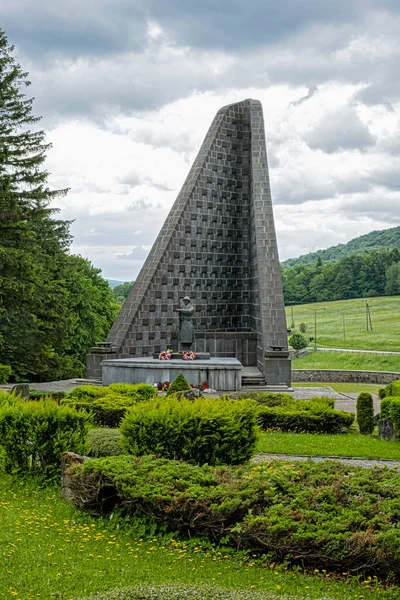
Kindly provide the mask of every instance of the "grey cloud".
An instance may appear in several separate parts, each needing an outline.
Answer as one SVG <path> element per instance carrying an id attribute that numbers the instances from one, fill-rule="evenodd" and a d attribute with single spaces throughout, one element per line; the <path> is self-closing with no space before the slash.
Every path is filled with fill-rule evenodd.
<path id="1" fill-rule="evenodd" d="M 360 120 L 355 109 L 351 107 L 344 107 L 332 112 L 326 113 L 322 119 L 317 123 L 313 129 L 304 135 L 304 139 L 311 148 L 315 149 L 319 149 L 327 153 L 333 153 L 342 150 L 352 150 L 356 149 L 363 150 L 376 143 L 376 138 L 372 136 L 367 126 Z"/>
<path id="2" fill-rule="evenodd" d="M 118 182 L 131 189 L 143 185 L 147 185 L 155 188 L 162 191 L 169 191 L 173 190 L 171 189 L 166 182 L 158 182 L 152 178 L 148 176 L 143 176 L 135 172 L 130 172 L 130 173 L 120 178 L 119 178 Z"/>
<path id="3" fill-rule="evenodd" d="M 148 21 L 156 21 L 177 44 L 202 48 L 233 49 L 263 45 L 284 39 L 313 24 L 331 23 L 336 26 L 350 22 L 360 22 L 369 10 L 397 10 L 398 6 L 395 0 L 337 0 L 333 3 L 319 0 L 238 0 L 172 0 L 165 2 L 157 0 L 70 0 L 67 4 L 51 0 L 3 0 L 0 9 L 0 16 L 6 29 L 25 55 L 38 55 L 44 58 L 48 52 L 73 56 L 80 54 L 103 54 L 135 50 L 145 42 Z M 25 20 L 21 29 L 21 14 Z"/>
<path id="4" fill-rule="evenodd" d="M 117 259 L 120 260 L 133 260 L 144 261 L 146 258 L 148 254 L 149 250 L 147 250 L 142 246 L 134 246 L 129 254 L 117 254 Z"/>
<path id="5" fill-rule="evenodd" d="M 338 56 L 336 52 L 345 48 L 360 36 L 382 36 L 387 32 L 388 38 L 397 40 L 396 24 L 400 13 L 398 4 L 391 0 L 337 0 L 334 4 L 317 0 L 220 0 L 216 3 L 181 0 L 166 3 L 157 1 L 91 0 L 60 5 L 49 0 L 40 0 L 33 6 L 30 0 L 2 0 L 0 16 L 12 42 L 16 42 L 24 67 L 31 71 L 32 91 L 36 98 L 35 113 L 45 115 L 48 126 L 57 122 L 57 116 L 85 116 L 103 123 L 111 112 L 152 110 L 197 91 L 236 89 L 280 83 L 307 85 L 311 93 L 319 83 L 330 80 L 370 83 L 370 95 L 375 88 L 375 101 L 381 101 L 383 95 L 399 94 L 397 73 L 398 57 L 371 57 L 362 52 L 349 56 Z M 148 22 L 153 20 L 166 29 L 168 36 L 149 42 L 146 36 Z M 182 151 L 189 151 L 190 140 L 180 140 Z M 38 57 L 32 45 L 43 52 Z M 156 145 L 165 143 L 160 135 Z"/>
<path id="6" fill-rule="evenodd" d="M 363 195 L 347 199 L 343 202 L 340 209 L 345 215 L 346 219 L 358 221 L 361 216 L 366 216 L 380 222 L 387 222 L 387 224 L 400 223 L 400 198 L 399 194 L 391 194 L 377 191 L 373 194 Z"/>
<path id="7" fill-rule="evenodd" d="M 400 191 L 400 165 L 395 168 L 390 168 L 386 169 L 378 170 L 374 172 L 371 178 L 372 183 L 376 185 L 384 187 L 394 191 Z"/>
<path id="8" fill-rule="evenodd" d="M 306 95 L 302 97 L 298 100 L 290 103 L 289 106 L 297 106 L 302 104 L 308 100 L 315 96 L 318 91 L 318 86 L 314 83 L 309 89 Z"/>

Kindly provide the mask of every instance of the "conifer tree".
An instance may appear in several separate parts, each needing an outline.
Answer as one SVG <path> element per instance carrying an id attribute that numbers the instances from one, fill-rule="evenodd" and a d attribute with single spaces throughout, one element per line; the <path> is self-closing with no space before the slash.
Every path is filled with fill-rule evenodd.
<path id="1" fill-rule="evenodd" d="M 51 190 L 48 186 L 48 172 L 43 167 L 50 144 L 45 144 L 45 133 L 37 127 L 40 118 L 33 116 L 32 107 L 33 100 L 25 97 L 24 92 L 29 85 L 27 75 L 13 57 L 14 47 L 9 45 L 6 34 L 0 29 L 0 364 L 11 365 L 15 380 L 50 380 L 83 375 L 86 350 L 106 336 L 118 309 L 107 282 L 100 276 L 100 272 L 85 259 L 67 253 L 70 245 L 69 222 L 56 219 L 57 209 L 51 208 L 52 201 L 65 194 L 68 190 Z"/>

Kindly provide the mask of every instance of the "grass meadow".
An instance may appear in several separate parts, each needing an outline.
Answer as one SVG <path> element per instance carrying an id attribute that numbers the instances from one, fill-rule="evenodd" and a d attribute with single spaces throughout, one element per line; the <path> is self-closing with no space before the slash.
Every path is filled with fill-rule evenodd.
<path id="1" fill-rule="evenodd" d="M 337 434 L 316 434 L 268 432 L 260 437 L 257 446 L 257 453 L 264 453 L 292 455 L 356 457 L 361 458 L 395 460 L 400 460 L 400 443 L 382 440 L 376 437 L 357 433 Z"/>
<path id="2" fill-rule="evenodd" d="M 366 307 L 364 299 L 355 299 L 290 306 L 286 306 L 287 323 L 290 328 L 292 321 L 292 308 L 296 332 L 301 322 L 307 325 L 306 337 L 317 337 L 317 342 L 319 346 L 375 350 L 373 349 L 383 350 L 400 351 L 400 296 L 393 296 L 389 297 L 376 297 L 369 300 L 372 325 L 372 330 L 367 331 L 366 324 Z M 317 336 L 315 336 L 315 313 L 317 325 Z"/>
<path id="3" fill-rule="evenodd" d="M 6 476 L 0 476 L 0 545 L 2 553 L 0 576 L 0 598 L 19 600 L 49 599 L 70 600 L 113 588 L 146 583 L 156 584 L 171 582 L 193 584 L 204 583 L 243 590 L 243 599 L 247 590 L 261 590 L 269 593 L 268 598 L 293 598 L 349 600 L 355 598 L 393 600 L 400 595 L 400 588 L 384 588 L 375 577 L 364 580 L 343 573 L 338 575 L 316 570 L 310 574 L 287 570 L 283 565 L 269 564 L 267 559 L 211 545 L 201 540 L 186 541 L 173 536 L 152 531 L 149 524 L 124 520 L 115 515 L 111 518 L 97 518 L 80 512 L 60 498 L 59 488 L 43 488 L 34 483 L 17 482 Z"/>
<path id="4" fill-rule="evenodd" d="M 365 353 L 339 352 L 332 351 L 316 351 L 292 360 L 292 369 L 331 369 L 354 370 L 382 371 L 395 372 L 400 371 L 400 355 Z"/>

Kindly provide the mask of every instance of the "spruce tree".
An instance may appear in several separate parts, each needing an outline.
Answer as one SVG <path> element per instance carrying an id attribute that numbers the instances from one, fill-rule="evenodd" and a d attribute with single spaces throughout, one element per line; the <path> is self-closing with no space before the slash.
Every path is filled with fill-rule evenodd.
<path id="1" fill-rule="evenodd" d="M 9 45 L 6 34 L 0 29 L 0 363 L 9 364 L 13 367 L 16 378 L 45 377 L 44 373 L 60 365 L 60 359 L 57 355 L 56 345 L 62 338 L 65 318 L 63 308 L 65 293 L 57 283 L 58 273 L 62 269 L 65 252 L 70 242 L 69 223 L 54 218 L 56 210 L 49 206 L 52 200 L 66 193 L 66 190 L 50 190 L 47 185 L 48 173 L 43 167 L 49 145 L 45 143 L 45 132 L 38 129 L 37 124 L 40 119 L 32 114 L 33 99 L 25 98 L 24 90 L 30 84 L 25 73 L 13 57 L 14 47 Z"/>

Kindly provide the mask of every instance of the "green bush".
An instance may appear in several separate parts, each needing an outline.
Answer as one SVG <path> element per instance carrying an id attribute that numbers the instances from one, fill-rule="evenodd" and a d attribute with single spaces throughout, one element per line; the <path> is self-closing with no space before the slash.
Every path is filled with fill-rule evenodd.
<path id="1" fill-rule="evenodd" d="M 393 423 L 393 426 L 395 431 L 397 435 L 400 435 L 400 398 L 398 397 L 394 397 L 391 402 L 389 412 L 390 410 L 390 417 Z"/>
<path id="2" fill-rule="evenodd" d="M 279 600 L 285 600 L 285 596 L 281 594 L 277 595 L 269 592 L 240 589 L 227 589 L 216 587 L 215 585 L 199 584 L 195 586 L 187 584 L 171 584 L 151 585 L 146 584 L 138 586 L 123 588 L 119 588 L 81 599 L 82 600 Z"/>
<path id="3" fill-rule="evenodd" d="M 398 473 L 391 469 L 373 469 L 347 465 L 334 461 L 293 463 L 278 460 L 244 466 L 215 468 L 207 465 L 201 466 L 151 457 L 119 457 L 87 460 L 84 464 L 68 467 L 68 482 L 76 505 L 81 509 L 101 513 L 107 499 L 108 510 L 118 508 L 128 515 L 150 518 L 172 531 L 192 536 L 207 536 L 214 542 L 221 542 L 259 554 L 268 553 L 269 562 L 286 561 L 307 567 L 338 571 L 361 571 L 374 575 L 400 580 L 400 528 L 396 527 L 399 513 L 400 481 Z"/>
<path id="4" fill-rule="evenodd" d="M 387 418 L 390 418 L 390 409 L 392 402 L 395 398 L 394 396 L 385 396 L 381 402 L 379 419 Z"/>
<path id="5" fill-rule="evenodd" d="M 259 406 L 258 411 L 260 425 L 263 430 L 273 429 L 277 428 L 284 432 L 327 433 L 337 433 L 346 432 L 353 423 L 355 414 L 331 409 L 318 404 L 314 406 L 310 405 L 302 408 Z"/>
<path id="6" fill-rule="evenodd" d="M 155 397 L 158 397 L 158 390 L 151 385 L 142 383 L 140 384 L 115 383 L 108 386 L 108 390 L 117 395 L 122 396 L 127 396 L 133 398 L 138 401 L 144 400 L 148 400 Z"/>
<path id="7" fill-rule="evenodd" d="M 0 391 L 0 406 L 7 404 L 5 405 L 15 404 L 18 400 L 18 398 L 14 395 L 12 393 L 1 390 Z"/>
<path id="8" fill-rule="evenodd" d="M 83 454 L 86 449 L 86 436 L 89 425 L 89 417 L 84 413 L 79 413 L 67 407 L 60 407 L 53 401 L 24 402 L 18 401 L 13 404 L 0 404 L 0 434 L 1 444 L 5 452 L 8 470 L 23 474 L 31 473 L 51 478 L 60 473 L 60 455 L 67 450 Z"/>
<path id="9" fill-rule="evenodd" d="M 307 347 L 308 346 L 308 342 L 306 338 L 303 334 L 299 332 L 294 332 L 289 338 L 289 343 L 292 348 L 297 351 L 298 351 Z"/>
<path id="10" fill-rule="evenodd" d="M 364 392 L 365 393 L 360 393 L 357 399 L 356 409 L 357 413 L 357 420 L 359 428 L 361 434 L 371 434 L 373 431 L 375 426 L 374 415 L 373 400 L 371 394 Z"/>
<path id="11" fill-rule="evenodd" d="M 119 429 L 99 428 L 89 430 L 88 435 L 88 439 L 89 455 L 96 458 L 108 456 L 117 456 L 125 453 L 121 444 L 122 438 L 122 434 Z"/>
<path id="12" fill-rule="evenodd" d="M 94 385 L 81 385 L 76 387 L 65 395 L 65 399 L 71 400 L 82 401 L 88 401 L 106 396 L 109 392 L 107 387 L 98 386 Z"/>
<path id="13" fill-rule="evenodd" d="M 172 383 L 171 384 L 167 392 L 166 391 L 166 396 L 169 396 L 180 392 L 184 392 L 189 390 L 191 389 L 189 384 L 182 373 L 179 373 Z"/>
<path id="14" fill-rule="evenodd" d="M 382 399 L 386 396 L 386 393 L 385 388 L 380 388 L 378 392 L 379 397 Z"/>
<path id="15" fill-rule="evenodd" d="M 250 459 L 254 451 L 258 435 L 256 403 L 248 400 L 236 401 L 229 401 L 218 399 L 199 399 L 193 402 L 184 398 L 180 399 L 172 397 L 160 399 L 156 402 L 137 404 L 134 409 L 128 412 L 121 424 L 121 430 L 124 437 L 123 444 L 128 452 L 135 455 L 154 454 L 167 458 L 184 460 L 201 464 L 240 464 Z"/>
<path id="16" fill-rule="evenodd" d="M 30 390 L 29 395 L 29 399 L 32 400 L 41 400 L 47 398 L 47 399 L 51 399 L 55 401 L 59 401 L 63 399 L 66 395 L 66 393 L 61 391 L 57 392 L 41 390 Z"/>
<path id="17" fill-rule="evenodd" d="M 137 403 L 136 399 L 126 396 L 111 394 L 101 397 L 92 399 L 90 398 L 79 400 L 71 399 L 67 397 L 61 401 L 61 405 L 66 405 L 77 410 L 83 410 L 93 415 L 94 421 L 97 425 L 105 427 L 118 428 L 125 414 L 128 409 Z"/>
<path id="18" fill-rule="evenodd" d="M 400 396 L 400 380 L 397 380 L 392 382 L 385 386 L 383 393 L 385 395 L 382 397 L 391 396 Z"/>
<path id="19" fill-rule="evenodd" d="M 334 409 L 335 403 L 335 399 L 328 397 L 313 397 L 308 400 L 298 400 L 299 404 L 297 406 L 303 405 L 304 410 L 311 410 L 317 412 L 320 407 L 324 410 L 327 408 Z"/>
<path id="20" fill-rule="evenodd" d="M 0 385 L 2 385 L 7 383 L 12 372 L 12 368 L 10 366 L 6 365 L 0 364 Z"/>

